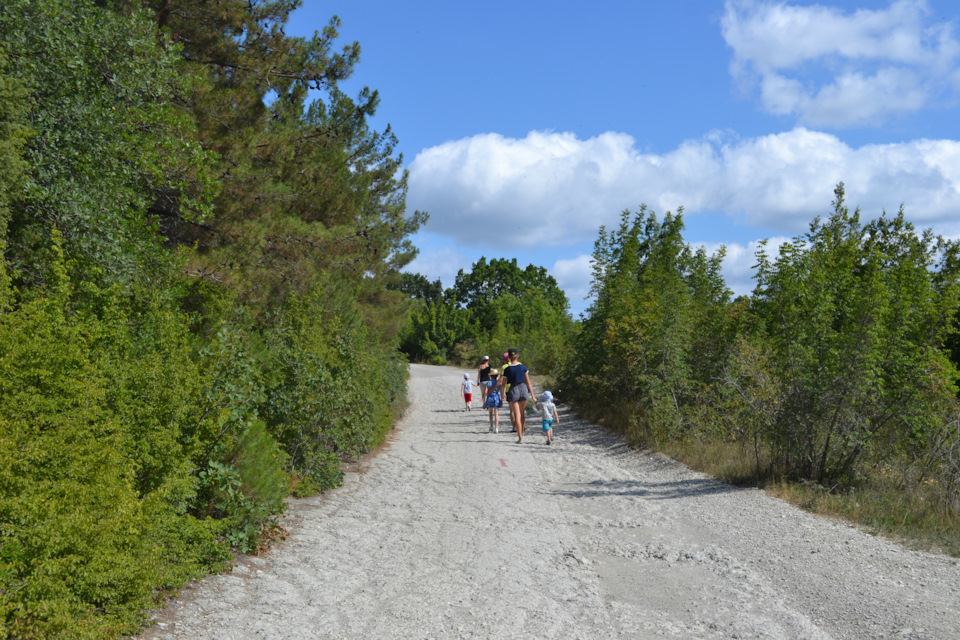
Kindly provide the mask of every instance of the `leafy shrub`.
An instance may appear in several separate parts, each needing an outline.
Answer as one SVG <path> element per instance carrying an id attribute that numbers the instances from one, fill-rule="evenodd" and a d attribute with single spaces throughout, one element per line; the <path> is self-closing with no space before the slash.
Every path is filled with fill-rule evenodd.
<path id="1" fill-rule="evenodd" d="M 347 307 L 339 310 L 330 305 L 328 291 L 326 297 L 310 296 L 290 302 L 285 313 L 270 330 L 266 339 L 265 368 L 271 372 L 263 414 L 271 431 L 289 457 L 289 470 L 309 485 L 324 489 L 339 486 L 342 480 L 338 460 L 358 456 L 380 445 L 393 425 L 395 409 L 406 395 L 406 366 L 397 352 L 384 351 L 371 342 L 366 326 Z"/>
<path id="2" fill-rule="evenodd" d="M 109 325 L 86 311 L 65 312 L 66 284 L 49 297 L 39 297 L 0 317 L 0 541 L 0 614 L 13 637 L 104 637 L 134 630 L 143 610 L 151 605 L 154 588 L 173 586 L 225 560 L 225 547 L 215 543 L 216 527 L 195 527 L 184 511 L 191 492 L 187 466 L 171 463 L 150 466 L 151 444 L 141 450 L 113 402 L 117 397 L 112 377 L 119 370 L 136 370 L 135 362 L 125 359 L 116 347 L 124 324 Z M 174 546 L 167 546 L 171 531 L 184 528 L 193 532 Z M 147 500 L 138 488 L 153 487 L 153 495 Z M 178 565 L 171 569 L 171 554 L 177 554 Z M 142 469 L 151 468 L 158 476 L 145 476 Z"/>

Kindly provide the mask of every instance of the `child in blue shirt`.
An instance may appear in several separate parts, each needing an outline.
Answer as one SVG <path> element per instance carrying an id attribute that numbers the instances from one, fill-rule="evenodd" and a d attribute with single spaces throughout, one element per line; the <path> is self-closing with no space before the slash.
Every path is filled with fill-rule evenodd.
<path id="1" fill-rule="evenodd" d="M 487 408 L 490 421 L 490 430 L 495 433 L 499 433 L 499 408 L 502 407 L 502 400 L 498 386 L 498 379 L 499 375 L 497 369 L 491 369 L 489 373 L 489 380 L 483 384 L 488 384 L 486 397 L 484 405 Z"/>

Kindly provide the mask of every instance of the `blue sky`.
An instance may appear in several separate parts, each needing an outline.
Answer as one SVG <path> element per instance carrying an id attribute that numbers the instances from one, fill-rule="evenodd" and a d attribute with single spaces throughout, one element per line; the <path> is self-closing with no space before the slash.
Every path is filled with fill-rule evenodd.
<path id="1" fill-rule="evenodd" d="M 960 3 L 950 0 L 846 1 L 674 0 L 667 2 L 513 2 L 457 3 L 422 0 L 325 2 L 306 0 L 287 26 L 291 35 L 310 35 L 336 14 L 341 20 L 341 44 L 358 40 L 363 54 L 354 75 L 342 88 L 353 95 L 366 85 L 381 92 L 375 128 L 393 127 L 410 174 L 408 208 L 428 211 L 431 219 L 414 240 L 422 253 L 408 268 L 450 286 L 459 268 L 467 270 L 481 257 L 505 257 L 546 267 L 566 291 L 575 316 L 585 308 L 590 279 L 589 257 L 601 225 L 616 226 L 622 211 L 644 203 L 660 215 L 683 206 L 687 241 L 709 247 L 726 246 L 725 278 L 736 294 L 749 292 L 755 242 L 768 237 L 773 244 L 804 232 L 814 216 L 828 214 L 836 182 L 845 182 L 848 202 L 869 219 L 904 204 L 908 219 L 952 238 L 960 235 Z"/>

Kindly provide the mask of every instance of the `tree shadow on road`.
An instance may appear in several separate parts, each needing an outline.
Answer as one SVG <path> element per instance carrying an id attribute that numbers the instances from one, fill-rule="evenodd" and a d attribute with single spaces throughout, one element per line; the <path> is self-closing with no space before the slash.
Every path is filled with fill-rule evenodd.
<path id="1" fill-rule="evenodd" d="M 671 500 L 701 497 L 750 490 L 725 483 L 710 477 L 697 477 L 665 482 L 647 482 L 640 480 L 598 480 L 577 485 L 568 485 L 576 488 L 552 491 L 554 495 L 578 498 L 595 498 L 609 496 L 634 496 L 654 500 Z M 627 443 L 624 438 L 607 427 L 601 426 L 580 418 L 567 407 L 559 407 L 560 425 L 553 433 L 559 445 L 588 449 L 609 457 L 621 457 L 632 458 L 644 455 L 651 470 L 660 470 L 684 465 L 664 455 Z"/>
<path id="2" fill-rule="evenodd" d="M 583 489 L 551 490 L 552 495 L 580 498 L 592 498 L 614 496 L 635 496 L 655 500 L 670 500 L 700 497 L 711 495 L 729 493 L 746 490 L 739 487 L 726 484 L 710 478 L 696 478 L 670 482 L 651 483 L 634 480 L 597 481 L 579 484 Z"/>

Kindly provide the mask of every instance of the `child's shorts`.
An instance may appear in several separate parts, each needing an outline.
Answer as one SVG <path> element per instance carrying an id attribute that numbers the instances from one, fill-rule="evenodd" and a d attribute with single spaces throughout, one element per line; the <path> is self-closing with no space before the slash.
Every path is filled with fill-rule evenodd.
<path id="1" fill-rule="evenodd" d="M 472 401 L 472 393 L 464 393 L 464 399 L 466 403 L 471 403 Z"/>
<path id="2" fill-rule="evenodd" d="M 552 429 L 552 426 L 554 421 L 552 420 L 543 420 L 542 423 L 542 430 L 544 431 L 548 431 Z"/>

